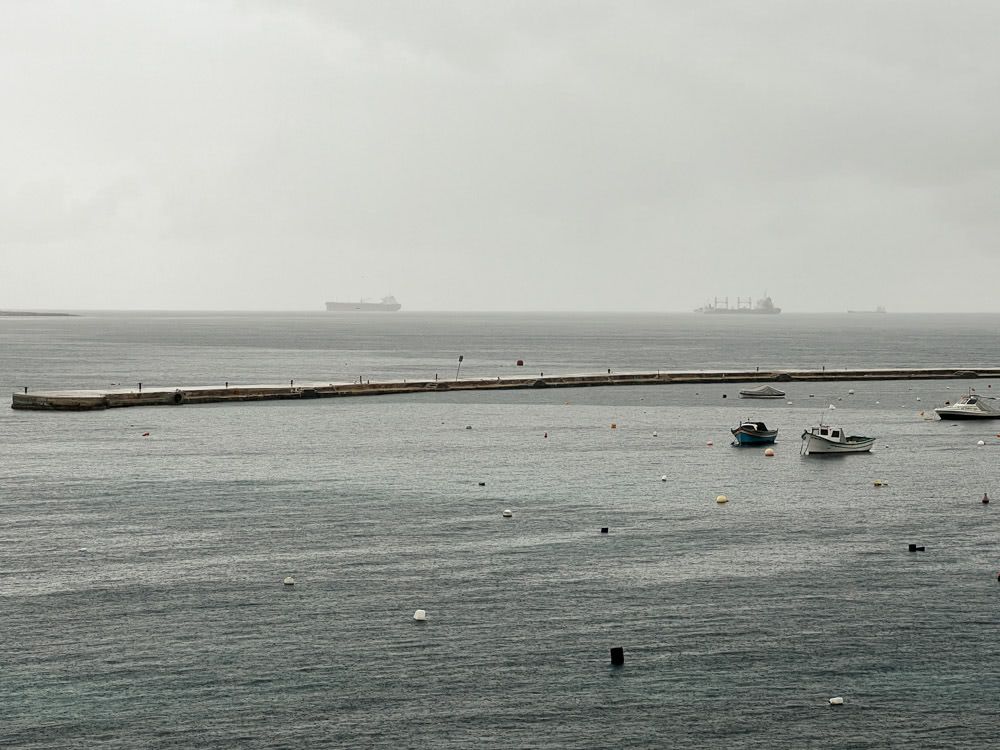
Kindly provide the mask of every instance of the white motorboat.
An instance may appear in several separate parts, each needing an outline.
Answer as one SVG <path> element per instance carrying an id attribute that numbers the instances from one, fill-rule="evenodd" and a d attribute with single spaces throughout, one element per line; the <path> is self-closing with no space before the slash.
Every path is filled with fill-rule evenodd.
<path id="1" fill-rule="evenodd" d="M 963 419 L 1000 418 L 1000 409 L 997 405 L 997 399 L 993 397 L 985 397 L 971 392 L 966 396 L 962 397 L 953 405 L 947 405 L 933 409 L 942 419 Z"/>
<path id="2" fill-rule="evenodd" d="M 847 436 L 842 428 L 832 427 L 821 424 L 803 432 L 800 454 L 805 456 L 814 455 L 824 455 L 870 452 L 875 441 L 874 437 L 854 436 Z"/>
<path id="3" fill-rule="evenodd" d="M 769 385 L 764 385 L 757 388 L 741 390 L 739 390 L 739 398 L 785 398 L 785 392 Z"/>

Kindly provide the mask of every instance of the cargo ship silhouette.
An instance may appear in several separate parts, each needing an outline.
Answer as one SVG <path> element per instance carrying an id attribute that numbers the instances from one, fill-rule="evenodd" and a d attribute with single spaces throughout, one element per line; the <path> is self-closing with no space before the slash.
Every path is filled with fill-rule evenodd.
<path id="1" fill-rule="evenodd" d="M 330 301 L 326 302 L 326 311 L 397 311 L 401 309 L 401 306 L 393 296 L 382 297 L 381 302 L 373 302 L 365 301 L 363 297 L 359 302 L 340 302 Z"/>
<path id="2" fill-rule="evenodd" d="M 743 298 L 737 297 L 736 307 L 729 307 L 728 296 L 722 300 L 715 298 L 713 302 L 697 309 L 693 312 L 709 314 L 777 314 L 781 312 L 781 308 L 775 307 L 770 297 L 766 296 L 752 305 L 751 297 Z"/>

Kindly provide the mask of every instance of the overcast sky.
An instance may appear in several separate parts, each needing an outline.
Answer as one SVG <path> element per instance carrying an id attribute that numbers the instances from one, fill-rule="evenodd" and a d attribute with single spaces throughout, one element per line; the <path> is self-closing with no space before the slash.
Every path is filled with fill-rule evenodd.
<path id="1" fill-rule="evenodd" d="M 1000 311 L 1000 2 L 924 0 L 652 2 L 276 0 L 102 2 L 0 0 L 0 308 L 322 309 L 324 301 L 395 294 L 407 310 L 689 310 L 714 297 L 771 295 L 786 311 L 835 311 L 884 305 L 891 311 Z"/>

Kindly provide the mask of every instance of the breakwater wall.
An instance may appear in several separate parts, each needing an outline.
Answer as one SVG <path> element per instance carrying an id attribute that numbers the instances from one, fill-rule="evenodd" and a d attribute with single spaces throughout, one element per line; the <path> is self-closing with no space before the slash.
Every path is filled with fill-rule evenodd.
<path id="1" fill-rule="evenodd" d="M 136 406 L 174 406 L 211 403 L 321 398 L 454 391 L 656 385 L 687 383 L 722 384 L 887 380 L 946 380 L 1000 377 L 1000 368 L 951 368 L 845 369 L 795 369 L 763 371 L 667 371 L 559 375 L 482 379 L 376 381 L 356 382 L 291 382 L 287 385 L 245 385 L 165 387 L 161 386 L 105 390 L 53 390 L 14 392 L 11 405 L 14 409 L 79 411 Z"/>

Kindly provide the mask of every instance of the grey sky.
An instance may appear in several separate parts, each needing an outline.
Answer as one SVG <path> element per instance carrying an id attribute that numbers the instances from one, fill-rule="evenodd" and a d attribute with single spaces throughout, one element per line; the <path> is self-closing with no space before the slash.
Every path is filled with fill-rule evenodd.
<path id="1" fill-rule="evenodd" d="M 1000 173 L 1000 3 L 984 2 L 770 0 L 719 2 L 300 2 L 62 1 L 0 0 L 0 144 L 0 308 L 322 309 L 324 300 L 395 294 L 407 309 L 542 310 L 687 310 L 717 296 L 770 295 L 789 312 L 886 306 L 897 311 L 999 311 Z"/>

